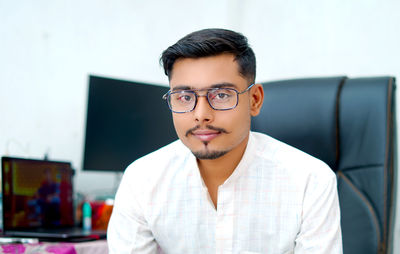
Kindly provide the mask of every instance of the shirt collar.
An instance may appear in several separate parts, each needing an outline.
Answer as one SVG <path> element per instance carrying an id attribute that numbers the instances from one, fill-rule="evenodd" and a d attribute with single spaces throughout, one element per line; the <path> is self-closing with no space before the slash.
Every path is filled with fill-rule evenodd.
<path id="1" fill-rule="evenodd" d="M 250 131 L 248 142 L 244 153 L 239 163 L 231 175 L 222 185 L 225 186 L 236 183 L 235 182 L 237 178 L 238 179 L 242 174 L 246 173 L 247 170 L 252 163 L 256 149 L 256 141 L 254 135 Z"/>
<path id="2" fill-rule="evenodd" d="M 235 182 L 236 179 L 246 172 L 249 166 L 251 165 L 256 152 L 256 141 L 254 136 L 252 132 L 250 132 L 248 142 L 244 153 L 239 163 L 231 175 L 221 186 L 225 186 Z M 188 163 L 193 170 L 192 173 L 197 175 L 198 179 L 200 179 L 202 187 L 206 188 L 205 184 L 202 178 L 198 167 L 196 158 L 188 148 L 186 147 L 189 153 L 187 160 Z"/>

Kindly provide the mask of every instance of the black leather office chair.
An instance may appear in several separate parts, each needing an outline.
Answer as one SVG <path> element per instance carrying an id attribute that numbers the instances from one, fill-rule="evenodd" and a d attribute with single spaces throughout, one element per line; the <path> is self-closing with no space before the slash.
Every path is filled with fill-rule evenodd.
<path id="1" fill-rule="evenodd" d="M 339 199 L 341 210 L 341 220 L 344 254 L 390 253 L 391 236 L 395 203 L 394 194 L 395 150 L 396 146 L 395 129 L 395 78 L 389 77 L 357 78 L 334 77 L 330 78 L 320 78 L 288 80 L 264 83 L 265 98 L 261 114 L 253 119 L 252 129 L 269 135 L 298 148 L 322 160 L 330 166 L 337 176 Z"/>

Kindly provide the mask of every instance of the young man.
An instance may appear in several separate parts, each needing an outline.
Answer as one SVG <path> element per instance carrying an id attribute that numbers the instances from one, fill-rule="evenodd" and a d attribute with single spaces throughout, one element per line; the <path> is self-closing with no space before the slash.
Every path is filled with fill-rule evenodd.
<path id="1" fill-rule="evenodd" d="M 110 253 L 295 253 L 342 253 L 342 248 L 339 209 L 335 175 L 326 164 L 296 149 L 263 134 L 250 132 L 251 117 L 259 114 L 264 98 L 262 85 L 255 83 L 255 57 L 244 36 L 232 31 L 220 29 L 206 29 L 189 34 L 163 52 L 161 60 L 170 85 L 170 90 L 164 97 L 168 103 L 179 140 L 135 161 L 126 170 L 117 193 L 108 231 L 108 241 Z"/>

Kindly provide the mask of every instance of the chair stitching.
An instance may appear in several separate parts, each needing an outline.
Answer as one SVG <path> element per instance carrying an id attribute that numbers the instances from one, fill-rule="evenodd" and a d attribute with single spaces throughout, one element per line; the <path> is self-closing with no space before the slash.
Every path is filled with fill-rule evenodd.
<path id="1" fill-rule="evenodd" d="M 376 231 L 377 236 L 377 240 L 378 254 L 381 247 L 381 242 L 380 229 L 377 217 L 375 212 L 371 204 L 367 198 L 361 192 L 350 180 L 343 172 L 340 171 L 336 174 L 338 174 L 338 177 L 342 177 L 344 181 L 348 184 L 361 199 L 367 206 L 372 216 Z"/>
<path id="2" fill-rule="evenodd" d="M 392 130 L 391 126 L 392 120 L 392 111 L 391 113 L 392 107 L 391 109 L 392 98 L 393 80 L 394 79 L 390 78 L 388 84 L 387 99 L 388 97 L 386 108 L 387 108 L 386 127 L 387 125 L 386 136 L 385 158 L 384 173 L 384 210 L 383 217 L 384 215 L 383 222 L 383 242 L 386 243 L 387 239 L 387 201 L 387 180 L 389 172 L 388 168 L 389 158 L 390 140 L 390 135 Z M 383 253 L 387 251 L 382 249 Z"/>
<path id="3" fill-rule="evenodd" d="M 340 120 L 339 115 L 340 117 L 340 102 L 341 92 L 346 80 L 347 80 L 347 77 L 343 77 L 340 81 L 337 91 L 336 95 L 335 106 L 335 124 L 336 124 L 335 128 L 336 128 L 335 132 L 336 138 L 335 136 L 336 142 L 336 150 L 335 165 L 336 169 L 334 170 L 337 170 L 339 165 L 340 147 L 340 125 L 339 127 Z"/>

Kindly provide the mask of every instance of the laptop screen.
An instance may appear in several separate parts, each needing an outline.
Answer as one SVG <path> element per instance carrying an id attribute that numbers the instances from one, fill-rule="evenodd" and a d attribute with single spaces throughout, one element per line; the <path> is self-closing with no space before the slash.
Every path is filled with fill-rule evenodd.
<path id="1" fill-rule="evenodd" d="M 36 160 L 7 157 L 2 157 L 2 182 L 3 204 L 3 231 L 19 229 L 46 228 L 55 228 L 73 226 L 74 222 L 72 177 L 73 171 L 69 162 L 59 162 L 43 160 Z"/>

